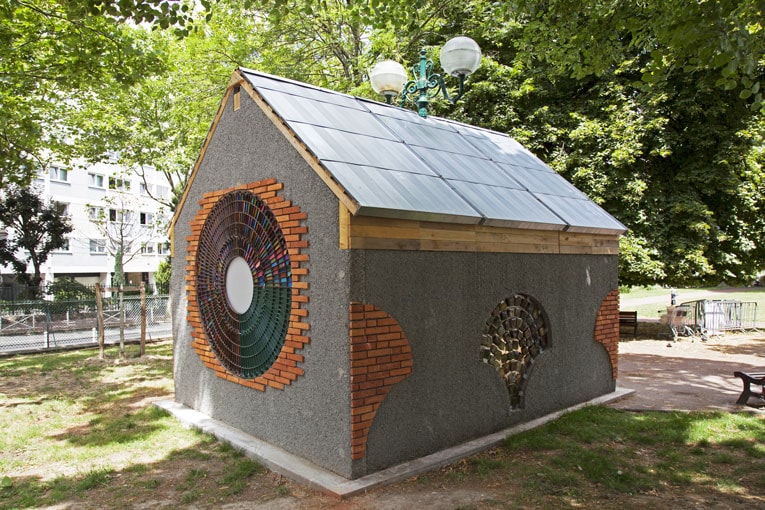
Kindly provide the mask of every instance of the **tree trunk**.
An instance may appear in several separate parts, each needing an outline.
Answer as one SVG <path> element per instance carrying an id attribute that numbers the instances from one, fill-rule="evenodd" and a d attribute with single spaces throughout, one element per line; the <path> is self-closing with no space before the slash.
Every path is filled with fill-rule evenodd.
<path id="1" fill-rule="evenodd" d="M 104 359 L 104 345 L 105 341 L 104 336 L 104 321 L 103 314 L 102 293 L 100 283 L 97 282 L 95 285 L 95 290 L 97 310 L 98 335 L 99 351 L 99 359 Z"/>

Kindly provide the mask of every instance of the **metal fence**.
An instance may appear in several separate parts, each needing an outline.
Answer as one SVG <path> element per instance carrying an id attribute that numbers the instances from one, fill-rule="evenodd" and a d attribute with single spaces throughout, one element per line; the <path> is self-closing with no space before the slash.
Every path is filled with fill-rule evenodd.
<path id="1" fill-rule="evenodd" d="M 91 299 L 51 301 L 32 301 L 4 302 L 0 303 L 0 352 L 20 352 L 32 350 L 41 350 L 77 346 L 98 346 L 98 314 L 95 297 Z M 151 340 L 171 336 L 171 329 L 169 302 L 169 295 L 146 295 L 146 339 Z M 118 297 L 115 295 L 103 298 L 103 317 L 105 344 L 113 344 L 120 341 L 120 313 Z M 126 341 L 140 340 L 141 330 L 141 305 L 139 296 L 123 296 L 123 305 L 125 313 L 124 337 Z"/>
<path id="2" fill-rule="evenodd" d="M 681 306 L 687 306 L 689 311 L 688 321 L 702 329 L 708 334 L 713 335 L 720 334 L 727 331 L 744 331 L 756 329 L 757 302 L 746 302 L 730 300 L 698 300 L 685 303 Z"/>

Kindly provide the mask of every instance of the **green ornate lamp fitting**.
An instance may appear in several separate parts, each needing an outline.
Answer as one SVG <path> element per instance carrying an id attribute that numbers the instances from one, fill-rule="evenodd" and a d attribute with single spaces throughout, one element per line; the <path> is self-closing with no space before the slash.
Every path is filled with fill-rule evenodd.
<path id="1" fill-rule="evenodd" d="M 394 97 L 401 94 L 400 106 L 404 106 L 407 99 L 411 99 L 417 104 L 419 116 L 427 118 L 430 100 L 440 94 L 453 105 L 463 96 L 465 79 L 479 67 L 481 58 L 480 48 L 476 42 L 466 36 L 460 36 L 447 41 L 440 51 L 440 61 L 446 74 L 456 77 L 459 82 L 457 95 L 453 97 L 449 94 L 443 76 L 433 72 L 433 62 L 427 58 L 424 48 L 420 52 L 419 63 L 411 67 L 415 79 L 407 81 L 408 76 L 403 66 L 397 62 L 390 60 L 379 62 L 369 72 L 370 83 L 375 91 L 385 97 L 386 103 L 391 104 Z"/>

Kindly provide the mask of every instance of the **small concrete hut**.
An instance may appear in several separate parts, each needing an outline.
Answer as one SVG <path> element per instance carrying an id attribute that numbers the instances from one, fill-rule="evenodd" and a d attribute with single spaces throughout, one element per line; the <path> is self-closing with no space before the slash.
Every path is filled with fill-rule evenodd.
<path id="1" fill-rule="evenodd" d="M 175 344 L 175 389 L 176 401 L 351 480 L 615 391 L 617 369 L 618 317 L 617 252 L 624 226 L 507 135 L 433 117 L 422 119 L 414 112 L 241 68 L 234 73 L 172 222 L 174 256 L 171 285 Z"/>

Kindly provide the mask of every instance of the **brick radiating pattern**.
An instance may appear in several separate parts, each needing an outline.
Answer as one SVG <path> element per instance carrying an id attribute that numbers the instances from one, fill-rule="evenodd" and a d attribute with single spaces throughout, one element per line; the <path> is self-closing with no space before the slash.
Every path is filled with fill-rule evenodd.
<path id="1" fill-rule="evenodd" d="M 351 457 L 354 461 L 365 456 L 368 433 L 378 409 L 392 387 L 403 380 L 412 373 L 413 365 L 411 350 L 408 340 L 398 322 L 386 312 L 370 304 L 351 302 L 350 307 L 350 370 L 351 396 L 351 426 L 352 432 Z"/>
<path id="2" fill-rule="evenodd" d="M 192 328 L 192 347 L 207 368 L 214 370 L 217 376 L 229 381 L 264 392 L 267 387 L 283 389 L 305 373 L 298 364 L 304 361 L 303 355 L 299 353 L 310 340 L 308 333 L 310 326 L 308 320 L 308 284 L 305 280 L 309 270 L 305 267 L 308 261 L 306 250 L 308 243 L 304 238 L 308 228 L 304 225 L 307 215 L 277 193 L 283 189 L 283 185 L 274 179 L 268 179 L 241 186 L 205 193 L 199 202 L 200 210 L 191 222 L 191 235 L 186 237 L 188 254 L 186 260 L 187 321 Z M 245 190 L 254 194 L 270 208 L 283 234 L 289 254 L 292 278 L 292 298 L 288 329 L 284 343 L 275 361 L 265 373 L 253 379 L 245 379 L 229 372 L 216 357 L 206 337 L 197 301 L 196 274 L 197 253 L 201 231 L 207 217 L 220 198 L 233 191 Z"/>
<path id="3" fill-rule="evenodd" d="M 610 292 L 602 302 L 597 314 L 594 333 L 594 340 L 604 345 L 609 355 L 612 366 L 612 373 L 614 381 L 617 377 L 618 373 L 618 355 L 619 333 L 619 290 L 615 289 Z"/>

